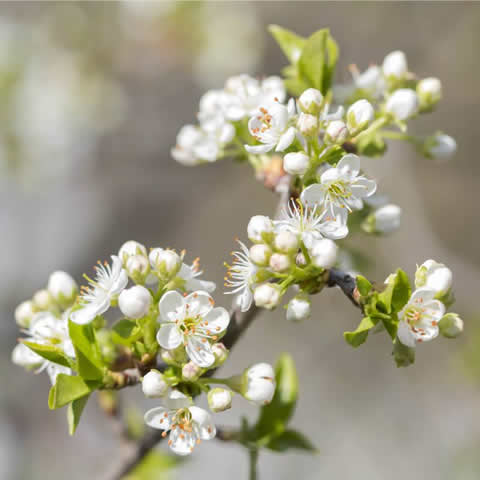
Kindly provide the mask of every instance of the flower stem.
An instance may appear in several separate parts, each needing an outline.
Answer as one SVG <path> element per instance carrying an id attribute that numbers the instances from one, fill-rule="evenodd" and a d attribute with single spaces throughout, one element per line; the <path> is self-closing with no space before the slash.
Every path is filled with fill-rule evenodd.
<path id="1" fill-rule="evenodd" d="M 388 116 L 383 116 L 374 121 L 367 129 L 361 132 L 356 136 L 355 140 L 357 143 L 359 139 L 363 137 L 367 136 L 373 133 L 384 126 L 389 123 L 390 119 Z"/>
<path id="2" fill-rule="evenodd" d="M 257 480 L 257 472 L 258 454 L 258 450 L 253 448 L 252 447 L 249 451 L 250 468 L 249 471 L 249 480 Z"/>

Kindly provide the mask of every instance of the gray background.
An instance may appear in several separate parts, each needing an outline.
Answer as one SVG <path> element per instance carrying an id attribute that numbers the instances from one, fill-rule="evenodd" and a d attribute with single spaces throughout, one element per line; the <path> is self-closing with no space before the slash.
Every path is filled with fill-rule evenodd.
<path id="1" fill-rule="evenodd" d="M 459 152 L 450 163 L 440 164 L 420 158 L 406 145 L 392 143 L 385 158 L 365 161 L 365 168 L 404 210 L 401 230 L 390 238 L 359 237 L 358 244 L 377 259 L 367 275 L 380 281 L 399 265 L 412 275 L 416 265 L 431 257 L 448 264 L 454 272 L 457 311 L 468 320 L 465 337 L 457 342 L 441 339 L 418 348 L 416 366 L 397 370 L 391 358 L 389 341 L 380 334 L 356 351 L 345 344 L 341 333 L 358 323 L 358 314 L 338 291 L 326 291 L 315 299 L 315 317 L 300 325 L 287 324 L 281 311 L 259 318 L 233 353 L 224 373 L 234 373 L 251 361 L 274 361 L 277 353 L 290 350 L 297 362 L 302 392 L 293 423 L 321 449 L 319 456 L 261 454 L 261 478 L 344 479 L 473 479 L 479 477 L 480 391 L 463 373 L 460 363 L 469 332 L 475 331 L 480 269 L 478 194 L 480 167 L 478 157 L 479 79 L 478 48 L 480 25 L 480 5 L 472 3 L 271 2 L 267 3 L 209 3 L 210 14 L 202 17 L 191 4 L 181 4 L 204 29 L 224 24 L 213 20 L 217 15 L 233 16 L 234 27 L 219 33 L 234 43 L 237 36 L 246 46 L 245 28 L 253 29 L 246 48 L 252 50 L 251 74 L 276 73 L 286 62 L 263 27 L 274 22 L 306 35 L 328 25 L 342 49 L 336 78 L 348 79 L 347 65 L 354 62 L 362 69 L 397 48 L 407 52 L 410 69 L 422 76 L 435 75 L 443 81 L 444 98 L 438 111 L 413 122 L 412 128 L 426 133 L 442 129 L 457 138 Z M 27 27 L 54 29 L 53 41 L 69 54 L 80 50 L 93 59 L 91 68 L 105 74 L 122 92 L 113 128 L 90 135 L 88 152 L 67 152 L 69 168 L 54 168 L 49 175 L 27 180 L 15 173 L 4 172 L 0 194 L 0 269 L 2 273 L 0 337 L 0 479 L 96 479 L 115 460 L 119 442 L 94 401 L 90 401 L 75 438 L 68 438 L 64 411 L 49 412 L 47 405 L 48 377 L 30 375 L 9 362 L 18 332 L 12 316 L 15 306 L 45 284 L 51 270 L 65 269 L 79 279 L 96 261 L 116 252 L 124 241 L 133 238 L 149 246 L 186 247 L 190 259 L 200 255 L 207 278 L 222 284 L 223 267 L 236 237 L 246 238 L 246 223 L 252 214 L 273 212 L 276 198 L 253 181 L 250 170 L 227 161 L 187 170 L 168 156 L 180 126 L 193 120 L 201 93 L 208 87 L 219 87 L 225 74 L 236 73 L 235 50 L 227 52 L 226 68 L 214 62 L 202 80 L 193 67 L 196 37 L 181 15 L 174 21 L 150 10 L 146 18 L 117 3 L 72 4 L 68 6 L 55 4 L 0 4 L 0 19 Z M 240 448 L 212 441 L 204 444 L 174 474 L 177 478 L 244 479 L 247 475 L 246 454 Z M 238 399 L 232 412 L 217 416 L 219 423 L 235 425 L 243 412 L 255 416 L 255 410 Z M 156 403 L 145 401 L 139 391 L 128 393 L 128 400 L 142 411 Z M 28 48 L 41 59 L 43 44 L 28 34 L 23 39 Z M 229 300 L 219 290 L 216 301 L 227 307 Z M 101 121 L 105 111 L 100 108 L 92 122 Z M 43 158 L 42 172 L 53 159 Z M 38 101 L 44 87 L 39 83 Z"/>

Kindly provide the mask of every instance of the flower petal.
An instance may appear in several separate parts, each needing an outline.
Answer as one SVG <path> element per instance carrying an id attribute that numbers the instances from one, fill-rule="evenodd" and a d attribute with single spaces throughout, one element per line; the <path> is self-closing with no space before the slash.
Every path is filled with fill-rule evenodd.
<path id="1" fill-rule="evenodd" d="M 272 150 L 275 146 L 275 144 L 264 144 L 262 145 L 253 145 L 255 146 L 248 145 L 244 145 L 245 150 L 249 153 L 254 154 L 263 154 L 268 152 Z"/>
<path id="2" fill-rule="evenodd" d="M 411 348 L 414 348 L 416 344 L 416 336 L 412 331 L 409 325 L 404 321 L 400 321 L 398 325 L 398 329 L 397 334 L 398 338 L 402 344 Z"/>
<path id="3" fill-rule="evenodd" d="M 70 314 L 70 320 L 75 323 L 82 325 L 92 322 L 97 315 L 100 315 L 106 312 L 110 306 L 110 298 L 106 295 L 102 298 L 96 299 L 98 301 L 87 304 L 83 307 L 75 311 Z"/>
<path id="4" fill-rule="evenodd" d="M 157 407 L 152 409 L 151 409 L 145 413 L 144 418 L 145 423 L 149 426 L 156 429 L 167 430 L 171 429 L 172 422 L 172 418 L 174 414 L 174 411 L 170 411 L 163 407 Z"/>
<path id="5" fill-rule="evenodd" d="M 275 151 L 280 152 L 284 151 L 287 148 L 292 144 L 295 139 L 296 133 L 296 129 L 293 127 L 289 127 L 286 132 L 282 135 L 281 136 L 279 140 L 276 148 Z"/>
<path id="6" fill-rule="evenodd" d="M 161 347 L 168 350 L 177 348 L 181 344 L 183 340 L 183 336 L 176 324 L 170 323 L 163 323 L 160 327 L 157 333 L 157 341 Z"/>
<path id="7" fill-rule="evenodd" d="M 188 409 L 192 415 L 192 418 L 196 425 L 198 429 L 198 436 L 203 440 L 209 440 L 215 437 L 216 433 L 216 428 L 213 422 L 210 414 L 205 410 L 199 407 L 193 406 Z"/>
<path id="8" fill-rule="evenodd" d="M 301 195 L 301 200 L 304 205 L 308 207 L 312 207 L 316 205 L 321 204 L 324 200 L 325 196 L 324 189 L 321 184 L 313 184 L 304 189 Z"/>
<path id="9" fill-rule="evenodd" d="M 351 188 L 353 195 L 359 198 L 364 198 L 374 194 L 376 190 L 377 186 L 375 181 L 364 177 L 358 177 L 355 182 L 351 186 Z"/>
<path id="10" fill-rule="evenodd" d="M 196 444 L 197 437 L 193 432 L 189 432 L 179 429 L 181 428 L 176 428 L 171 431 L 168 443 L 172 451 L 178 455 L 183 456 L 189 455 L 193 450 Z"/>
<path id="11" fill-rule="evenodd" d="M 189 317 L 194 317 L 198 315 L 202 317 L 206 315 L 212 310 L 214 302 L 211 296 L 207 292 L 201 291 L 196 291 L 186 296 L 184 302 L 185 300 L 185 315 Z"/>
<path id="12" fill-rule="evenodd" d="M 211 310 L 204 318 L 204 322 L 209 324 L 203 329 L 210 331 L 214 335 L 218 334 L 226 330 L 228 326 L 230 321 L 230 317 L 226 309 L 222 307 L 216 307 Z"/>
<path id="13" fill-rule="evenodd" d="M 190 336 L 187 341 L 187 345 L 186 350 L 187 354 L 192 361 L 197 365 L 204 368 L 211 366 L 215 362 L 215 357 L 208 342 L 203 342 L 198 338 L 194 336 Z"/>
<path id="14" fill-rule="evenodd" d="M 418 289 L 412 293 L 411 297 L 408 303 L 410 304 L 421 305 L 431 301 L 432 300 L 434 300 L 435 294 L 435 292 L 429 289 L 424 288 L 420 288 Z"/>
<path id="15" fill-rule="evenodd" d="M 343 156 L 336 166 L 337 169 L 341 171 L 342 175 L 346 175 L 350 178 L 357 176 L 360 170 L 360 158 L 356 155 L 352 154 L 348 154 Z"/>
<path id="16" fill-rule="evenodd" d="M 159 311 L 162 321 L 167 322 L 172 322 L 179 318 L 183 319 L 184 317 L 185 304 L 183 296 L 179 292 L 175 291 L 169 291 L 163 295 L 159 303 Z"/>

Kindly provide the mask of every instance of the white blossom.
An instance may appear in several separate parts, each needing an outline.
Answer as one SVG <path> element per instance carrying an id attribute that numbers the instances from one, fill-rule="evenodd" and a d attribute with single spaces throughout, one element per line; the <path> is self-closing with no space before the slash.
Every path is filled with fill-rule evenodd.
<path id="1" fill-rule="evenodd" d="M 60 303 L 66 302 L 70 303 L 75 299 L 77 292 L 78 288 L 77 284 L 73 278 L 67 273 L 63 271 L 56 271 L 50 275 L 48 282 L 47 289 L 54 299 L 56 301 Z"/>
<path id="2" fill-rule="evenodd" d="M 262 106 L 250 119 L 248 125 L 249 133 L 262 144 L 253 146 L 245 145 L 245 149 L 250 153 L 255 154 L 259 154 L 266 153 L 274 149 L 278 152 L 282 152 L 292 144 L 295 139 L 296 133 L 295 127 L 290 124 L 295 114 L 295 106 L 294 101 L 292 98 L 287 106 L 277 103 L 267 107 Z"/>
<path id="3" fill-rule="evenodd" d="M 406 88 L 395 90 L 393 93 L 388 99 L 385 106 L 386 111 L 392 114 L 398 121 L 403 121 L 417 113 L 419 105 L 417 93 L 414 90 Z"/>
<path id="4" fill-rule="evenodd" d="M 80 299 L 80 308 L 71 313 L 70 318 L 73 322 L 80 324 L 87 324 L 94 320 L 95 317 L 104 313 L 109 309 L 112 299 L 116 298 L 126 286 L 128 282 L 128 277 L 126 272 L 122 266 L 122 262 L 118 256 L 113 255 L 111 267 L 108 263 L 96 265 L 96 276 L 95 280 L 89 279 L 89 286 L 85 288 Z"/>
<path id="5" fill-rule="evenodd" d="M 424 288 L 420 288 L 414 292 L 408 302 L 398 314 L 399 321 L 397 334 L 400 342 L 409 347 L 414 347 L 418 343 L 429 341 L 437 337 L 439 332 L 438 324 L 445 312 L 445 307 L 441 302 L 435 299 L 435 291 Z"/>
<path id="6" fill-rule="evenodd" d="M 275 392 L 276 385 L 275 378 L 275 374 L 272 366 L 266 363 L 259 363 L 250 367 L 244 372 L 243 377 L 244 382 L 243 385 L 242 393 L 245 398 L 258 405 L 266 405 L 270 403 Z"/>
<path id="7" fill-rule="evenodd" d="M 120 294 L 118 300 L 118 304 L 121 311 L 127 318 L 138 319 L 143 317 L 148 314 L 152 301 L 152 297 L 148 289 L 140 285 L 134 285 L 133 287 L 123 290 Z"/>
<path id="8" fill-rule="evenodd" d="M 283 161 L 283 167 L 286 172 L 295 175 L 303 175 L 307 170 L 309 165 L 310 157 L 302 152 L 293 152 L 285 154 Z"/>
<path id="9" fill-rule="evenodd" d="M 232 404 L 232 392 L 224 388 L 217 387 L 212 389 L 208 392 L 208 403 L 210 410 L 216 413 L 224 411 L 230 409 Z"/>
<path id="10" fill-rule="evenodd" d="M 349 131 L 352 135 L 356 134 L 367 127 L 373 120 L 375 116 L 374 110 L 371 104 L 366 99 L 361 99 L 352 104 L 347 111 L 347 126 Z"/>
<path id="11" fill-rule="evenodd" d="M 337 258 L 338 248 L 334 241 L 327 238 L 324 239 L 316 240 L 313 244 L 309 249 L 309 253 L 311 257 L 312 263 L 316 266 L 322 268 L 329 268 L 333 267 L 335 263 Z"/>
<path id="12" fill-rule="evenodd" d="M 338 163 L 335 167 L 329 168 L 323 172 L 320 179 L 320 183 L 310 185 L 302 192 L 301 197 L 302 203 L 308 207 L 313 207 L 318 205 L 323 206 L 330 216 L 335 219 L 339 214 L 339 212 L 345 209 L 349 211 L 363 209 L 363 199 L 373 194 L 376 189 L 376 182 L 360 175 L 360 158 L 352 154 L 346 154 Z"/>
<path id="13" fill-rule="evenodd" d="M 281 298 L 279 287 L 275 284 L 269 283 L 265 283 L 255 287 L 254 292 L 254 300 L 257 307 L 262 307 L 267 309 L 271 309 L 275 308 L 278 304 Z"/>
<path id="14" fill-rule="evenodd" d="M 443 264 L 437 262 L 431 259 L 429 259 L 423 263 L 419 268 L 418 266 L 415 276 L 415 283 L 417 288 L 425 288 L 433 291 L 438 295 L 442 296 L 448 293 L 452 286 L 453 275 L 451 270 Z"/>
<path id="15" fill-rule="evenodd" d="M 200 269 L 199 263 L 199 259 L 197 257 L 191 266 L 184 263 L 181 264 L 180 270 L 177 275 L 177 278 L 183 279 L 183 289 L 189 292 L 199 290 L 203 290 L 212 293 L 216 289 L 216 285 L 214 282 L 203 280 L 199 278 L 204 272 Z"/>
<path id="16" fill-rule="evenodd" d="M 255 287 L 254 278 L 259 268 L 254 264 L 250 258 L 248 248 L 239 240 L 240 250 L 232 253 L 234 258 L 232 264 L 228 269 L 225 286 L 233 290 L 224 293 L 229 294 L 233 294 L 237 295 L 238 303 L 242 312 L 249 310 L 253 300 L 253 290 Z"/>
<path id="17" fill-rule="evenodd" d="M 169 386 L 164 377 L 163 374 L 156 370 L 151 370 L 142 378 L 142 390 L 145 396 L 150 398 L 154 398 L 163 397 L 167 393 Z"/>
<path id="18" fill-rule="evenodd" d="M 157 407 L 150 410 L 145 414 L 145 423 L 152 428 L 163 430 L 165 436 L 170 432 L 168 443 L 173 452 L 179 455 L 186 455 L 190 454 L 201 440 L 209 440 L 215 437 L 216 429 L 208 412 L 192 404 L 191 399 L 178 391 L 174 389 L 165 400 L 165 407 Z"/>
<path id="19" fill-rule="evenodd" d="M 175 291 L 169 291 L 163 295 L 159 303 L 159 314 L 160 328 L 157 334 L 157 341 L 161 347 L 171 351 L 181 345 L 185 346 L 188 357 L 196 364 L 201 367 L 210 367 L 215 361 L 210 342 L 216 340 L 226 329 L 230 320 L 228 312 L 222 307 L 214 307 L 214 301 L 206 291 L 196 291 L 185 297 Z"/>

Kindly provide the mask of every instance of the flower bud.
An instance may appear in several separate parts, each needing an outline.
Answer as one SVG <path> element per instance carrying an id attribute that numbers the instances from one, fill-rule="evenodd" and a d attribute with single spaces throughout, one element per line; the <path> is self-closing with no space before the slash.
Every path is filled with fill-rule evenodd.
<path id="1" fill-rule="evenodd" d="M 56 271 L 50 275 L 47 288 L 54 300 L 58 303 L 64 306 L 68 306 L 72 304 L 77 296 L 78 288 L 77 284 L 73 278 L 68 273 L 61 271 Z"/>
<path id="2" fill-rule="evenodd" d="M 297 122 L 297 128 L 301 134 L 307 137 L 313 136 L 317 133 L 318 129 L 318 118 L 315 116 L 308 113 L 300 113 Z"/>
<path id="3" fill-rule="evenodd" d="M 120 294 L 118 300 L 118 304 L 121 311 L 127 318 L 138 319 L 143 317 L 148 314 L 152 301 L 152 297 L 149 291 L 144 287 L 140 285 L 136 285 L 130 288 L 124 289 Z"/>
<path id="4" fill-rule="evenodd" d="M 137 283 L 143 283 L 148 275 L 150 271 L 150 265 L 149 261 L 146 256 L 140 255 L 135 255 L 128 257 L 125 267 L 128 275 Z"/>
<path id="5" fill-rule="evenodd" d="M 284 272 L 290 268 L 291 264 L 290 258 L 287 255 L 279 253 L 274 253 L 271 257 L 269 263 L 270 268 L 275 272 L 279 273 Z"/>
<path id="6" fill-rule="evenodd" d="M 425 287 L 426 288 L 434 291 L 439 296 L 444 296 L 450 291 L 452 284 L 453 277 L 452 272 L 448 267 L 431 259 L 424 262 L 417 270 L 415 276 L 415 283 L 417 288 Z"/>
<path id="7" fill-rule="evenodd" d="M 298 250 L 299 246 L 299 241 L 297 236 L 291 232 L 287 231 L 282 231 L 277 233 L 274 239 L 274 246 L 276 250 L 285 253 L 290 253 Z"/>
<path id="8" fill-rule="evenodd" d="M 455 338 L 459 336 L 463 332 L 464 326 L 463 320 L 455 313 L 448 313 L 443 316 L 439 323 L 439 328 L 440 332 L 444 337 L 449 338 Z"/>
<path id="9" fill-rule="evenodd" d="M 147 256 L 147 250 L 145 246 L 134 240 L 131 240 L 124 243 L 119 250 L 118 255 L 122 262 L 125 267 L 128 257 L 135 255 L 140 255 Z"/>
<path id="10" fill-rule="evenodd" d="M 426 156 L 441 160 L 445 160 L 449 158 L 456 152 L 457 146 L 455 139 L 448 135 L 440 133 L 436 133 L 426 139 L 424 145 L 423 150 Z"/>
<path id="11" fill-rule="evenodd" d="M 254 299 L 256 306 L 271 309 L 275 308 L 278 304 L 280 300 L 280 290 L 278 286 L 270 283 L 264 283 L 264 284 L 257 286 L 254 291 Z"/>
<path id="12" fill-rule="evenodd" d="M 214 343 L 212 346 L 212 353 L 214 354 L 215 358 L 215 366 L 218 366 L 217 367 L 221 365 L 227 360 L 229 352 L 228 350 L 223 343 L 219 342 L 218 343 Z"/>
<path id="13" fill-rule="evenodd" d="M 168 365 L 175 365 L 178 363 L 177 362 L 172 353 L 172 351 L 168 350 L 163 350 L 162 349 L 161 354 L 162 361 Z"/>
<path id="14" fill-rule="evenodd" d="M 40 311 L 47 310 L 49 309 L 53 302 L 53 299 L 51 295 L 46 289 L 44 289 L 37 291 L 34 295 L 32 300 L 35 309 Z"/>
<path id="15" fill-rule="evenodd" d="M 309 251 L 311 258 L 313 264 L 318 267 L 323 268 L 331 268 L 335 263 L 337 258 L 337 254 L 338 248 L 334 241 L 327 239 L 316 240 L 315 242 Z"/>
<path id="16" fill-rule="evenodd" d="M 303 253 L 301 252 L 299 252 L 296 257 L 295 260 L 295 264 L 300 267 L 303 267 L 307 265 L 307 262 L 305 257 Z"/>
<path id="17" fill-rule="evenodd" d="M 259 266 L 267 266 L 272 252 L 271 248 L 268 245 L 264 244 L 255 244 L 249 249 L 249 254 L 250 260 L 254 263 Z"/>
<path id="18" fill-rule="evenodd" d="M 169 386 L 165 379 L 163 374 L 156 370 L 151 370 L 142 378 L 142 389 L 145 396 L 151 398 L 158 398 L 163 396 L 167 393 Z"/>
<path id="19" fill-rule="evenodd" d="M 255 243 L 270 242 L 273 232 L 273 224 L 270 218 L 266 216 L 258 215 L 254 215 L 250 220 L 247 229 L 247 233 L 250 240 Z"/>
<path id="20" fill-rule="evenodd" d="M 421 80 L 417 85 L 417 93 L 422 107 L 427 108 L 434 106 L 442 97 L 442 88 L 440 80 L 438 78 L 430 77 Z"/>
<path id="21" fill-rule="evenodd" d="M 404 88 L 395 91 L 388 99 L 385 107 L 387 112 L 391 113 L 396 119 L 402 121 L 407 119 L 418 112 L 418 98 L 415 90 Z"/>
<path id="22" fill-rule="evenodd" d="M 302 93 L 297 101 L 302 112 L 307 113 L 314 115 L 319 114 L 323 101 L 323 97 L 322 93 L 318 90 L 313 88 L 309 88 Z"/>
<path id="23" fill-rule="evenodd" d="M 45 361 L 45 360 L 22 343 L 18 343 L 13 349 L 11 359 L 14 364 L 21 366 L 27 369 L 34 369 L 40 367 Z"/>
<path id="24" fill-rule="evenodd" d="M 355 135 L 366 128 L 373 120 L 375 115 L 374 110 L 371 104 L 367 100 L 363 99 L 358 101 L 351 105 L 347 111 L 347 126 L 350 134 Z"/>
<path id="25" fill-rule="evenodd" d="M 408 72 L 408 68 L 407 61 L 405 54 L 401 51 L 393 51 L 387 55 L 384 59 L 383 64 L 383 72 L 386 77 L 390 77 L 401 78 L 405 76 Z"/>
<path id="26" fill-rule="evenodd" d="M 176 252 L 172 250 L 159 248 L 155 248 L 150 251 L 149 258 L 152 268 L 156 269 L 161 275 L 170 278 L 177 274 L 181 267 L 182 263 L 182 259 Z"/>
<path id="27" fill-rule="evenodd" d="M 311 303 L 308 295 L 301 293 L 289 301 L 286 314 L 287 320 L 296 322 L 305 320 L 310 317 L 311 313 Z"/>
<path id="28" fill-rule="evenodd" d="M 270 403 L 274 395 L 276 386 L 275 378 L 275 374 L 272 366 L 266 363 L 257 363 L 246 370 L 243 374 L 243 381 L 241 394 L 248 400 L 258 405 L 266 405 Z"/>
<path id="29" fill-rule="evenodd" d="M 194 361 L 190 361 L 184 365 L 182 369 L 182 378 L 187 381 L 195 381 L 200 377 L 204 370 L 193 362 Z"/>
<path id="30" fill-rule="evenodd" d="M 377 209 L 371 214 L 367 218 L 362 224 L 362 228 L 369 233 L 375 233 L 388 234 L 396 230 L 400 227 L 401 213 L 401 209 L 399 206 L 392 204 L 387 204 Z"/>
<path id="31" fill-rule="evenodd" d="M 207 396 L 208 402 L 209 407 L 211 411 L 217 413 L 230 409 L 232 404 L 232 398 L 233 396 L 231 391 L 223 388 L 214 388 L 209 391 Z"/>
<path id="32" fill-rule="evenodd" d="M 307 171 L 309 164 L 310 159 L 309 156 L 302 152 L 292 152 L 285 155 L 283 161 L 283 167 L 286 172 L 295 175 L 303 175 Z"/>
<path id="33" fill-rule="evenodd" d="M 17 306 L 14 313 L 15 320 L 18 325 L 23 328 L 28 328 L 33 317 L 34 316 L 33 303 L 32 301 L 24 301 Z"/>
<path id="34" fill-rule="evenodd" d="M 325 135 L 324 139 L 326 143 L 331 144 L 343 144 L 346 140 L 348 136 L 348 132 L 346 124 L 340 120 L 334 120 L 329 123 L 326 129 Z"/>

